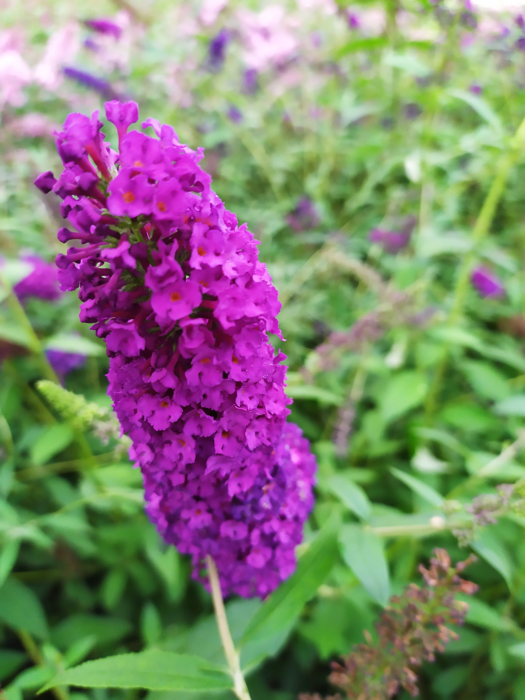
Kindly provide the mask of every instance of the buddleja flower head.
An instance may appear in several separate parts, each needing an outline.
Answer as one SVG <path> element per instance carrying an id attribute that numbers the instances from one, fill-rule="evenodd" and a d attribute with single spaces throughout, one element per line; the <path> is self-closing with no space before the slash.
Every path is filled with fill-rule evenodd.
<path id="1" fill-rule="evenodd" d="M 276 316 L 280 306 L 268 272 L 258 259 L 255 239 L 211 190 L 211 178 L 199 166 L 204 149 L 194 151 L 179 142 L 174 129 L 150 119 L 141 126 L 153 129 L 154 136 L 128 129 L 139 117 L 136 103 L 107 102 L 106 115 L 118 130 L 119 152 L 114 152 L 104 140 L 98 116 L 69 115 L 56 141 L 65 168 L 58 180 L 46 172 L 34 183 L 46 192 L 52 189 L 63 199 L 62 214 L 77 230 L 61 229 L 57 235 L 62 242 L 78 239 L 82 245 L 56 257 L 63 289 L 80 289 L 81 321 L 88 322 L 105 341 L 110 360 L 109 391 L 123 430 L 134 441 L 131 453 L 144 474 L 148 514 L 166 540 L 192 556 L 196 578 L 208 553 L 216 560 L 224 593 L 232 591 L 245 596 L 268 594 L 295 567 L 294 548 L 302 539 L 302 526 L 311 506 L 315 462 L 297 427 L 285 425 L 289 401 L 284 392 L 283 353 L 274 354 L 267 333 L 280 334 Z"/>

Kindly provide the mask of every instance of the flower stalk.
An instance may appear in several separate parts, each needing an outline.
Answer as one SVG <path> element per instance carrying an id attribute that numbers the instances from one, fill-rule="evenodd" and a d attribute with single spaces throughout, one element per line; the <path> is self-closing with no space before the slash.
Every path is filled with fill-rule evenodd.
<path id="1" fill-rule="evenodd" d="M 250 695 L 240 665 L 240 658 L 232 639 L 226 615 L 217 568 L 214 561 L 211 556 L 207 555 L 206 559 L 213 603 L 220 637 L 229 669 L 231 675 L 234 683 L 234 691 L 239 700 L 251 700 Z"/>

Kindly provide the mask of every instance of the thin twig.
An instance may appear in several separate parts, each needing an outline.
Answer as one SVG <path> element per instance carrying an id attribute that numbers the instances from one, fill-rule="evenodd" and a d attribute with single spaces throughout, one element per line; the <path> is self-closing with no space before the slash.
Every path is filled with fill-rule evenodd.
<path id="1" fill-rule="evenodd" d="M 234 692 L 240 700 L 251 700 L 249 693 L 240 665 L 240 659 L 233 642 L 228 624 L 216 565 L 211 556 L 207 555 L 206 559 L 211 589 L 212 597 L 219 633 L 229 669 L 234 682 Z"/>

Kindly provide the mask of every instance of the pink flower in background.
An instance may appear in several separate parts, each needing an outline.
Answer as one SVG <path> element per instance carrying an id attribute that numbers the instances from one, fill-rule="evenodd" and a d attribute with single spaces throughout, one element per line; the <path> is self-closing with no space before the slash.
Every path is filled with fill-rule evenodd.
<path id="1" fill-rule="evenodd" d="M 65 63 L 71 63 L 75 58 L 80 46 L 80 26 L 75 22 L 70 22 L 52 34 L 47 43 L 43 57 L 36 66 L 34 72 L 34 78 L 37 83 L 49 90 L 54 90 L 58 88 L 63 79 L 62 69 Z"/>
<path id="2" fill-rule="evenodd" d="M 22 89 L 31 82 L 32 76 L 30 69 L 20 54 L 16 51 L 11 49 L 0 53 L 0 108 L 7 104 L 18 107 L 24 104 L 26 99 Z"/>
<path id="3" fill-rule="evenodd" d="M 238 14 L 239 23 L 244 47 L 244 60 L 248 67 L 258 70 L 262 70 L 282 64 L 293 56 L 298 48 L 298 42 L 290 30 L 290 23 L 286 18 L 284 8 L 278 5 L 270 5 L 257 14 L 247 10 L 241 9 Z"/>
<path id="4" fill-rule="evenodd" d="M 209 26 L 215 23 L 219 15 L 228 4 L 228 0 L 204 0 L 199 15 L 200 20 L 204 26 Z"/>
<path id="5" fill-rule="evenodd" d="M 51 120 L 46 116 L 40 113 L 30 112 L 8 123 L 10 131 L 20 137 L 39 138 L 52 138 L 55 130 L 59 129 L 59 125 Z"/>

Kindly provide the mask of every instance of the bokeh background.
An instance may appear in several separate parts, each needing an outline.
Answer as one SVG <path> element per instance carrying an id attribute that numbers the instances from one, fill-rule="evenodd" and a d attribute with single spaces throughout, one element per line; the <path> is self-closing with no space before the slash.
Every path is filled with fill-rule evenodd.
<path id="1" fill-rule="evenodd" d="M 38 172 L 60 169 L 52 137 L 70 111 L 90 113 L 109 99 L 136 99 L 143 119 L 151 116 L 174 126 L 182 142 L 207 149 L 203 166 L 213 177 L 216 192 L 256 236 L 282 302 L 280 322 L 286 342 L 274 341 L 288 355 L 288 394 L 294 398 L 291 417 L 310 440 L 319 462 L 316 506 L 306 530 L 306 542 L 334 511 L 341 515 L 340 554 L 329 577 L 292 628 L 266 651 L 266 663 L 252 661 L 248 681 L 254 700 L 292 700 L 301 692 L 329 693 L 329 662 L 363 640 L 389 596 L 420 580 L 418 565 L 427 562 L 435 546 L 445 547 L 455 562 L 477 552 L 468 576 L 480 586 L 459 636 L 436 661 L 421 668 L 421 698 L 525 699 L 525 560 L 523 504 L 525 388 L 525 145 L 517 130 L 525 115 L 525 20 L 517 6 L 496 13 L 464 0 L 237 2 L 233 0 L 116 2 L 3 1 L 0 10 L 0 272 L 2 276 L 0 319 L 0 679 L 9 700 L 29 699 L 57 670 L 87 659 L 151 647 L 198 654 L 215 661 L 222 657 L 209 595 L 190 579 L 188 562 L 162 543 L 143 513 L 142 482 L 110 417 L 104 346 L 79 321 L 76 294 L 59 292 L 52 260 L 62 249 L 55 232 L 63 224 L 57 199 L 41 195 L 32 184 Z M 100 408 L 84 436 L 35 387 L 51 365 L 66 388 Z M 143 697 L 139 691 L 59 689 L 58 700 L 76 700 Z M 236 639 L 260 601 L 229 600 L 228 612 Z M 352 546 L 366 527 L 374 529 L 382 545 L 365 557 Z M 496 178 L 501 186 L 494 211 L 479 215 Z M 151 700 L 183 699 L 194 695 L 152 693 Z M 482 3 L 502 10 L 503 2 Z M 104 131 L 115 142 L 110 124 Z"/>

